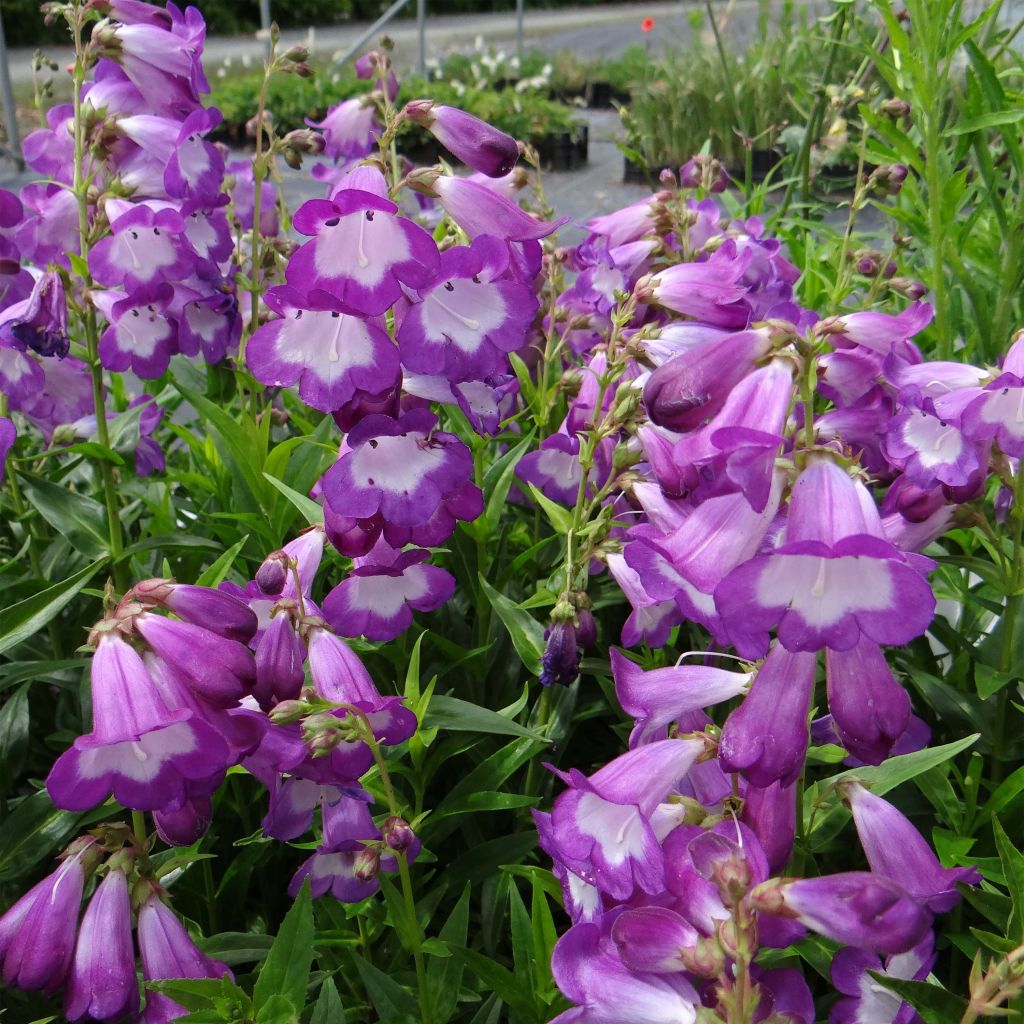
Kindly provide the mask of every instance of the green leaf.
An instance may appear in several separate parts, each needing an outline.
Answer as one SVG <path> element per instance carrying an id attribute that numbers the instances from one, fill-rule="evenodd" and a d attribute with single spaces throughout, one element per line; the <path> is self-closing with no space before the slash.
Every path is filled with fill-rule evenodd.
<path id="1" fill-rule="evenodd" d="M 228 976 L 224 976 L 218 979 L 208 978 L 177 979 L 146 981 L 146 988 L 170 996 L 177 1002 L 191 1010 L 204 1010 L 215 1005 L 218 1010 L 237 1007 L 241 1011 L 235 1019 L 243 1018 L 251 1003 L 244 991 L 232 982 Z M 230 1020 L 234 1018 L 230 1012 L 222 1015 L 221 1019 Z"/>
<path id="2" fill-rule="evenodd" d="M 529 988 L 525 988 L 512 973 L 490 958 L 476 951 L 453 944 L 449 946 L 453 956 L 467 967 L 483 982 L 485 991 L 495 993 L 511 1007 L 521 1013 L 531 1014 L 533 1006 Z"/>
<path id="3" fill-rule="evenodd" d="M 1000 784 L 990 797 L 980 812 L 978 818 L 980 824 L 1001 811 L 1024 792 L 1024 765 L 1018 768 Z"/>
<path id="4" fill-rule="evenodd" d="M 235 966 L 239 964 L 261 962 L 266 959 L 274 941 L 272 936 L 260 934 L 236 932 L 221 932 L 201 941 L 200 946 L 207 956 L 225 963 L 229 966 Z"/>
<path id="5" fill-rule="evenodd" d="M 265 1002 L 259 1008 L 256 1014 L 256 1024 L 299 1024 L 299 1013 L 294 1008 L 290 1000 L 280 993 L 272 993 Z"/>
<path id="6" fill-rule="evenodd" d="M 542 735 L 521 725 L 515 721 L 498 713 L 463 700 L 444 695 L 434 695 L 431 699 L 423 724 L 426 728 L 439 728 L 443 729 L 525 737 L 544 743 L 548 742 Z"/>
<path id="7" fill-rule="evenodd" d="M 207 587 L 217 587 L 226 577 L 236 557 L 248 541 L 249 537 L 244 537 L 235 544 L 214 561 L 196 580 L 196 585 Z"/>
<path id="8" fill-rule="evenodd" d="M 314 927 L 309 884 L 306 880 L 282 924 L 258 976 L 253 993 L 254 1002 L 258 1011 L 275 994 L 281 994 L 289 1001 L 297 1014 L 305 1007 L 305 998 L 313 955 Z"/>
<path id="9" fill-rule="evenodd" d="M 520 459 L 530 447 L 533 437 L 532 430 L 529 435 L 519 442 L 490 466 L 484 475 L 484 489 L 486 500 L 482 529 L 486 538 L 493 535 L 503 514 L 507 507 L 507 497 L 515 476 L 515 469 Z"/>
<path id="10" fill-rule="evenodd" d="M 331 978 L 327 978 L 322 985 L 310 1019 L 309 1024 L 340 1024 L 344 1019 L 344 1008 L 335 981 Z"/>
<path id="11" fill-rule="evenodd" d="M 19 474 L 23 488 L 29 500 L 47 522 L 74 547 L 88 557 L 94 559 L 108 551 L 109 539 L 105 509 L 99 502 L 42 478 Z"/>
<path id="12" fill-rule="evenodd" d="M 976 688 L 979 695 L 984 701 L 996 693 L 1016 678 L 1018 673 L 1000 671 L 979 661 L 974 664 L 974 676 Z"/>
<path id="13" fill-rule="evenodd" d="M 963 1017 L 968 1005 L 967 1001 L 936 984 L 894 978 L 878 971 L 869 971 L 870 976 L 885 988 L 897 994 L 918 1012 L 925 1024 L 957 1024 Z"/>
<path id="14" fill-rule="evenodd" d="M 32 636 L 56 617 L 60 612 L 86 585 L 107 560 L 100 559 L 59 583 L 53 585 L 26 599 L 0 611 L 0 653 L 4 652 Z"/>
<path id="15" fill-rule="evenodd" d="M 532 483 L 528 485 L 531 494 L 544 511 L 550 524 L 560 534 L 566 535 L 572 527 L 572 513 L 566 508 L 550 499 Z"/>
<path id="16" fill-rule="evenodd" d="M 1003 870 L 1013 909 L 1011 916 L 1006 928 L 1007 935 L 1011 937 L 1017 936 L 1017 942 L 1024 938 L 1024 855 L 1012 843 L 998 818 L 994 817 L 992 821 L 992 827 L 1000 860 Z"/>
<path id="17" fill-rule="evenodd" d="M 482 591 L 510 634 L 513 644 L 523 663 L 531 674 L 538 675 L 540 671 L 540 663 L 545 646 L 542 626 L 534 618 L 492 587 L 481 574 L 479 580 Z"/>
<path id="18" fill-rule="evenodd" d="M 446 959 L 432 959 L 427 969 L 428 984 L 432 1003 L 436 1011 L 436 1019 L 446 1021 L 452 1018 L 457 1008 L 464 970 L 464 962 L 453 956 Z M 464 947 L 467 941 L 471 887 L 467 882 L 459 899 L 439 933 L 439 938 L 449 952 L 452 946 Z"/>
<path id="19" fill-rule="evenodd" d="M 117 466 L 122 466 L 126 464 L 125 459 L 115 451 L 96 442 L 84 441 L 65 447 L 58 448 L 53 454 L 80 454 L 93 459 L 108 461 Z"/>
<path id="20" fill-rule="evenodd" d="M 67 252 L 66 255 L 69 261 L 72 271 L 78 276 L 84 280 L 89 278 L 90 274 L 87 261 L 80 254 L 72 252 Z"/>
<path id="21" fill-rule="evenodd" d="M 1024 117 L 1024 109 L 1018 108 L 1014 109 L 991 111 L 973 118 L 962 120 L 946 129 L 944 133 L 947 137 L 954 137 L 989 128 L 1016 123 Z"/>
<path id="22" fill-rule="evenodd" d="M 389 975 L 383 972 L 361 957 L 355 955 L 353 958 L 368 995 L 383 1024 L 418 1024 L 422 1019 L 416 999 Z"/>
<path id="23" fill-rule="evenodd" d="M 294 490 L 280 480 L 264 471 L 263 477 L 275 488 L 288 499 L 303 516 L 309 525 L 313 526 L 322 525 L 324 521 L 324 514 L 323 507 L 316 502 Z"/>
<path id="24" fill-rule="evenodd" d="M 540 798 L 526 794 L 494 792 L 473 792 L 465 795 L 462 799 L 453 802 L 445 801 L 443 806 L 432 813 L 431 820 L 435 821 L 448 815 L 486 811 L 495 811 L 516 809 L 535 805 L 540 802 Z"/>
<path id="25" fill-rule="evenodd" d="M 22 769 L 28 740 L 30 720 L 28 696 L 29 684 L 25 683 L 13 693 L 0 709 L 0 794 L 6 794 L 11 788 Z"/>
<path id="26" fill-rule="evenodd" d="M 379 875 L 379 881 L 388 909 L 394 929 L 404 949 L 410 953 L 418 952 L 420 948 L 420 939 L 418 923 L 414 916 L 410 914 L 402 895 L 391 881 L 385 875 Z"/>
<path id="27" fill-rule="evenodd" d="M 535 1006 L 535 992 L 536 952 L 534 948 L 534 937 L 529 914 L 516 885 L 509 884 L 509 914 L 514 970 L 514 976 L 520 989 L 531 997 L 530 1002 Z"/>

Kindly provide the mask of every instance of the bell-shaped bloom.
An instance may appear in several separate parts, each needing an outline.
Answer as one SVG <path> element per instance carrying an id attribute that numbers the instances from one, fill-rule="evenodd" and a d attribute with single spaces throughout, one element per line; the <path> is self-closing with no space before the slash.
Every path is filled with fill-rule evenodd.
<path id="1" fill-rule="evenodd" d="M 616 918 L 611 933 L 623 964 L 632 971 L 643 973 L 668 974 L 685 970 L 680 954 L 683 949 L 693 949 L 701 936 L 699 932 L 679 914 L 667 908 L 652 906 L 627 911 Z"/>
<path id="2" fill-rule="evenodd" d="M 176 914 L 153 893 L 147 898 L 138 911 L 137 931 L 144 978 L 146 982 L 171 979 L 220 978 L 231 973 L 227 966 L 204 955 L 191 939 Z M 187 1010 L 168 996 L 147 990 L 144 1017 L 146 1024 L 165 1024 L 187 1014 Z"/>
<path id="3" fill-rule="evenodd" d="M 179 347 L 182 354 L 193 355 L 201 353 L 208 363 L 216 363 L 224 359 L 228 353 L 236 349 L 241 336 L 242 320 L 236 295 L 219 290 L 207 295 L 201 295 L 183 304 L 179 323 Z"/>
<path id="4" fill-rule="evenodd" d="M 576 629 L 571 621 L 553 622 L 544 632 L 545 646 L 542 656 L 539 682 L 546 687 L 557 685 L 570 686 L 579 676 L 580 652 Z"/>
<path id="5" fill-rule="evenodd" d="M 628 899 L 636 889 L 655 895 L 664 889 L 664 857 L 648 818 L 691 768 L 704 747 L 702 741 L 670 739 L 647 744 L 617 757 L 589 778 L 574 770 L 564 780 L 572 787 L 557 798 L 552 811 L 552 852 L 574 873 L 616 899 Z"/>
<path id="6" fill-rule="evenodd" d="M 715 604 L 740 655 L 759 657 L 768 647 L 768 630 L 777 626 L 780 642 L 791 651 L 814 651 L 826 646 L 845 651 L 856 645 L 862 635 L 882 644 L 903 645 L 923 633 L 934 614 L 935 598 L 925 577 L 892 545 L 883 539 L 877 510 L 867 490 L 828 458 L 813 458 L 795 483 L 783 544 L 769 554 L 757 556 L 732 570 L 715 590 Z"/>
<path id="7" fill-rule="evenodd" d="M 163 808 L 153 812 L 153 821 L 160 839 L 169 846 L 190 846 L 205 835 L 213 816 L 211 795 L 205 791 L 208 780 L 204 780 L 200 785 L 203 791 L 191 792 L 192 787 L 187 787 L 190 793 L 179 806 Z M 224 777 L 219 773 L 216 777 L 217 786 Z"/>
<path id="8" fill-rule="evenodd" d="M 931 925 L 931 914 L 897 884 L 889 879 L 869 872 L 849 872 L 806 879 L 770 881 L 758 887 L 751 896 L 755 908 L 770 913 L 793 917 L 812 930 L 843 944 L 882 953 L 902 953 L 914 947 L 923 937 Z"/>
<path id="9" fill-rule="evenodd" d="M 742 773 L 755 786 L 767 787 L 776 782 L 790 785 L 802 771 L 809 738 L 807 721 L 815 678 L 816 654 L 808 652 L 791 653 L 781 644 L 775 644 L 756 674 L 749 693 L 739 708 L 730 715 L 723 728 L 719 751 L 720 762 L 725 771 Z"/>
<path id="10" fill-rule="evenodd" d="M 680 974 L 636 974 L 623 963 L 611 937 L 602 936 L 602 929 L 596 924 L 581 923 L 573 926 L 556 944 L 552 957 L 552 973 L 559 988 L 570 1001 L 578 1005 L 555 1018 L 550 1024 L 693 1024 L 701 1000 L 689 981 Z"/>
<path id="11" fill-rule="evenodd" d="M 366 519 L 380 512 L 384 520 L 400 526 L 417 526 L 428 521 L 444 499 L 455 495 L 472 478 L 472 458 L 467 446 L 452 434 L 435 430 L 437 419 L 429 410 L 415 409 L 396 419 L 382 415 L 368 416 L 350 432 L 347 438 L 349 449 L 328 471 L 322 479 L 323 494 L 337 514 Z"/>
<path id="12" fill-rule="evenodd" d="M 229 163 L 227 170 L 234 183 L 230 188 L 231 208 L 244 231 L 252 231 L 255 214 L 255 183 L 251 159 Z M 270 179 L 264 178 L 260 185 L 260 232 L 263 237 L 270 238 L 277 236 L 279 229 L 276 188 Z"/>
<path id="13" fill-rule="evenodd" d="M 647 282 L 640 281 L 641 293 L 650 295 L 655 302 L 674 312 L 686 315 L 714 326 L 736 329 L 746 328 L 750 315 L 749 305 L 744 301 L 748 290 L 742 279 L 748 268 L 750 257 L 749 250 L 737 256 L 734 246 L 727 244 L 718 250 L 705 262 L 691 262 L 675 264 L 651 276 Z"/>
<path id="14" fill-rule="evenodd" d="M 934 936 L 930 931 L 908 952 L 887 956 L 884 964 L 878 956 L 865 950 L 850 948 L 841 949 L 832 960 L 830 973 L 834 988 L 845 997 L 833 1004 L 829 1016 L 829 1024 L 915 1024 L 919 1019 L 913 1008 L 873 978 L 868 972 L 877 972 L 894 979 L 924 981 L 935 963 Z"/>
<path id="15" fill-rule="evenodd" d="M 349 575 L 326 596 L 323 603 L 324 614 L 334 630 L 342 636 L 357 637 L 361 635 L 370 640 L 392 640 L 412 624 L 413 611 L 430 612 L 447 602 L 455 591 L 455 580 L 447 571 L 426 563 L 430 556 L 426 550 L 414 549 L 398 553 L 382 542 L 364 559 L 360 559 Z M 391 553 L 384 554 L 381 545 Z"/>
<path id="16" fill-rule="evenodd" d="M 285 842 L 296 839 L 310 829 L 314 812 L 317 807 L 342 799 L 343 794 L 338 787 L 322 785 L 314 781 L 291 776 L 274 775 L 268 782 L 269 808 L 261 823 L 264 835 Z"/>
<path id="17" fill-rule="evenodd" d="M 702 665 L 679 665 L 646 671 L 612 647 L 610 655 L 616 695 L 625 712 L 637 720 L 630 738 L 630 748 L 653 739 L 664 739 L 666 727 L 689 713 L 734 698 L 745 691 L 753 678 L 753 673 L 735 672 Z"/>
<path id="18" fill-rule="evenodd" d="M 662 646 L 667 642 L 671 629 L 682 621 L 682 615 L 674 600 L 658 601 L 646 591 L 639 572 L 627 563 L 624 556 L 619 553 L 610 553 L 606 559 L 609 571 L 633 608 L 623 627 L 621 641 L 625 647 L 632 647 L 643 642 L 654 648 Z"/>
<path id="19" fill-rule="evenodd" d="M 210 724 L 186 709 L 170 710 L 137 651 L 113 632 L 102 634 L 91 664 L 92 732 L 78 738 L 55 762 L 46 781 L 53 803 L 65 809 L 82 811 L 96 806 L 112 793 L 123 806 L 139 810 L 154 810 L 182 801 L 188 782 L 206 779 L 224 768 L 228 760 L 227 746 Z"/>
<path id="20" fill-rule="evenodd" d="M 461 487 L 452 494 L 445 497 L 428 521 L 412 526 L 406 526 L 382 519 L 384 538 L 388 544 L 397 549 L 410 545 L 425 547 L 439 547 L 452 535 L 458 521 L 468 522 L 477 519 L 483 512 L 483 493 L 472 481 L 466 480 Z"/>
<path id="21" fill-rule="evenodd" d="M 23 258 L 39 267 L 55 262 L 65 267 L 69 266 L 67 253 L 78 251 L 78 204 L 73 191 L 63 185 L 53 182 L 44 184 L 30 184 L 21 189 L 20 198 L 25 208 L 25 216 L 17 230 L 15 240 Z"/>
<path id="22" fill-rule="evenodd" d="M 551 500 L 570 506 L 575 505 L 583 472 L 579 463 L 580 440 L 578 436 L 559 432 L 544 438 L 537 450 L 526 453 L 517 463 L 516 476 L 540 489 Z"/>
<path id="23" fill-rule="evenodd" d="M 416 716 L 403 706 L 399 697 L 384 697 L 377 689 L 361 660 L 342 639 L 323 629 L 312 629 L 309 634 L 308 642 L 310 674 L 318 693 L 327 700 L 354 705 L 365 713 L 379 742 L 393 744 L 402 742 L 415 732 L 417 724 Z"/>
<path id="24" fill-rule="evenodd" d="M 529 214 L 508 198 L 477 182 L 466 178 L 445 175 L 437 177 L 431 186 L 447 214 L 473 239 L 483 234 L 511 241 L 523 241 L 547 237 L 569 220 L 567 216 L 556 221 L 546 222 Z"/>
<path id="25" fill-rule="evenodd" d="M 112 221 L 110 234 L 95 244 L 89 252 L 89 268 L 95 279 L 105 286 L 123 285 L 130 292 L 164 281 L 179 281 L 188 276 L 196 257 L 184 236 L 184 223 L 176 210 L 168 208 L 155 211 L 152 207 L 139 203 Z"/>
<path id="26" fill-rule="evenodd" d="M 262 635 L 256 647 L 255 656 L 256 675 L 253 694 L 265 710 L 280 701 L 297 699 L 305 677 L 304 666 L 306 647 L 297 630 L 295 620 L 289 609 L 281 608 L 277 613 L 273 614 L 269 625 Z"/>
<path id="27" fill-rule="evenodd" d="M 897 343 L 905 342 L 925 328 L 933 319 L 933 308 L 927 303 L 916 302 L 899 314 L 893 315 L 870 311 L 858 312 L 838 317 L 824 323 L 832 325 L 831 335 L 835 342 L 857 345 L 886 356 Z"/>
<path id="28" fill-rule="evenodd" d="M 402 285 L 415 289 L 426 287 L 436 278 L 439 265 L 439 252 L 430 234 L 410 219 L 399 215 L 395 204 L 374 194 L 355 189 L 346 189 L 337 193 L 333 201 L 311 200 L 303 204 L 295 214 L 294 228 L 303 234 L 315 236 L 295 253 L 288 264 L 286 275 L 288 285 L 308 293 L 318 288 L 326 291 L 349 309 L 370 316 L 381 315 L 402 295 Z"/>
<path id="29" fill-rule="evenodd" d="M 765 854 L 769 872 L 773 874 L 783 871 L 789 861 L 795 836 L 797 814 L 795 784 L 786 785 L 778 781 L 767 787 L 747 786 L 745 791 L 741 822 L 752 830 Z"/>
<path id="30" fill-rule="evenodd" d="M 26 352 L 24 346 L 12 338 L 13 344 L 6 344 L 0 337 L 0 390 L 8 399 L 10 408 L 16 410 L 21 408 L 37 393 L 44 383 L 44 373 L 38 360 Z M 9 310 L 0 311 L 0 329 L 4 321 Z"/>
<path id="31" fill-rule="evenodd" d="M 26 416 L 49 437 L 60 424 L 73 423 L 93 408 L 92 387 L 92 377 L 87 363 L 70 356 L 63 359 L 46 359 L 41 361 L 42 372 L 38 390 L 29 394 L 21 393 L 19 406 Z M 0 346 L 0 388 L 3 388 L 3 366 L 5 350 Z M 15 404 L 10 392 L 6 392 L 13 408 Z"/>
<path id="32" fill-rule="evenodd" d="M 147 612 L 136 619 L 136 627 L 148 645 L 186 679 L 191 687 L 205 699 L 220 707 L 231 707 L 249 691 L 255 679 L 255 664 L 252 654 L 242 643 L 216 634 L 199 626 Z"/>
<path id="33" fill-rule="evenodd" d="M 67 301 L 62 280 L 57 272 L 50 270 L 42 274 L 36 281 L 29 298 L 7 307 L 0 322 L 0 343 L 22 349 L 30 349 L 43 357 L 54 356 L 62 358 L 68 354 L 70 343 L 68 332 Z"/>
<path id="34" fill-rule="evenodd" d="M 220 193 L 225 171 L 224 159 L 219 148 L 203 138 L 223 120 L 219 110 L 212 108 L 196 110 L 183 121 L 164 174 L 164 183 L 169 196 L 211 203 L 216 201 Z"/>
<path id="35" fill-rule="evenodd" d="M 315 898 L 322 896 L 329 892 L 339 901 L 350 903 L 358 902 L 374 894 L 379 888 L 379 881 L 375 875 L 367 879 L 363 876 L 368 873 L 360 870 L 359 856 L 361 851 L 351 850 L 336 852 L 317 850 L 300 866 L 289 883 L 288 892 L 293 898 L 298 895 L 304 881 L 309 878 L 311 895 Z"/>
<path id="36" fill-rule="evenodd" d="M 80 853 L 68 857 L 58 869 L 38 883 L 16 902 L 0 919 L 0 977 L 5 985 L 28 991 L 41 990 L 49 996 L 60 988 L 71 965 L 75 944 L 79 911 L 85 882 L 85 871 Z"/>
<path id="37" fill-rule="evenodd" d="M 121 292 L 93 293 L 93 300 L 110 322 L 100 339 L 99 354 L 105 368 L 121 372 L 130 370 L 144 379 L 154 379 L 166 372 L 170 359 L 178 350 L 178 324 L 171 311 L 174 295 L 172 286 L 164 281 L 134 291 L 120 298 Z"/>
<path id="38" fill-rule="evenodd" d="M 167 580 L 147 580 L 135 585 L 133 593 L 145 601 L 151 592 L 157 595 L 156 601 L 185 621 L 204 628 L 224 637 L 247 644 L 258 630 L 257 616 L 248 606 L 230 594 L 213 588 L 177 583 Z"/>
<path id="39" fill-rule="evenodd" d="M 741 379 L 753 370 L 756 362 L 770 351 L 772 340 L 770 331 L 763 328 L 728 335 L 699 343 L 655 369 L 644 387 L 644 402 L 651 420 L 657 424 L 680 431 L 691 430 L 701 425 L 724 405 L 729 393 Z"/>
<path id="40" fill-rule="evenodd" d="M 129 886 L 125 872 L 116 866 L 107 873 L 90 900 L 80 926 L 65 996 L 65 1012 L 69 1021 L 75 1022 L 87 1019 L 98 1021 L 117 1020 L 139 1009 L 139 991 L 136 976 Z"/>
<path id="41" fill-rule="evenodd" d="M 476 171 L 493 178 L 501 178 L 510 172 L 518 159 L 519 149 L 515 139 L 465 111 L 428 100 L 413 100 L 406 104 L 403 112 L 410 121 L 425 128 L 460 161 Z"/>
<path id="42" fill-rule="evenodd" d="M 956 883 L 977 884 L 981 879 L 980 873 L 973 867 L 942 868 L 933 850 L 913 825 L 896 807 L 855 782 L 845 788 L 845 798 L 850 806 L 861 844 L 873 872 L 898 883 L 907 893 L 934 913 L 945 913 L 961 899 Z"/>
<path id="43" fill-rule="evenodd" d="M 252 373 L 261 383 L 271 386 L 290 386 L 298 382 L 300 398 L 310 406 L 324 412 L 333 412 L 360 394 L 377 390 L 382 379 L 389 380 L 399 373 L 399 354 L 381 325 L 353 311 L 327 293 L 320 291 L 307 296 L 292 286 L 269 289 L 264 298 L 265 303 L 278 314 L 278 318 L 263 325 L 254 333 L 246 348 L 246 358 Z"/>
<path id="44" fill-rule="evenodd" d="M 895 744 L 905 731 L 910 719 L 910 700 L 905 690 L 895 679 L 879 646 L 862 636 L 855 646 L 845 651 L 826 650 L 826 675 L 829 709 L 842 744 L 853 755 L 868 764 L 879 764 L 890 755 Z"/>
<path id="45" fill-rule="evenodd" d="M 509 259 L 508 246 L 493 237 L 479 236 L 470 247 L 456 246 L 442 253 L 438 279 L 429 287 L 420 290 L 420 301 L 405 308 L 396 332 L 403 365 L 419 374 L 443 374 L 453 381 L 482 380 L 508 369 L 507 354 L 522 347 L 539 303 L 532 288 L 513 277 L 505 277 Z"/>
<path id="46" fill-rule="evenodd" d="M 330 107 L 321 122 L 306 121 L 310 126 L 316 128 L 323 134 L 325 141 L 324 154 L 335 162 L 342 158 L 346 161 L 364 157 L 375 147 L 378 128 L 375 105 L 364 96 L 356 96 Z"/>

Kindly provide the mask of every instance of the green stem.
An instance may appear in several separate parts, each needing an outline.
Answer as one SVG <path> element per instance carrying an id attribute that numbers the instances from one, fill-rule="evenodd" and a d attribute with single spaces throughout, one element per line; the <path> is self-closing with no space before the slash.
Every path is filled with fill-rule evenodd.
<path id="1" fill-rule="evenodd" d="M 141 852 L 146 849 L 148 834 L 145 819 L 145 813 L 134 809 L 131 813 L 132 829 L 135 842 Z"/>
<path id="2" fill-rule="evenodd" d="M 88 297 L 93 281 L 88 267 L 90 223 L 88 197 L 89 184 L 85 177 L 84 164 L 86 150 L 85 127 L 82 110 L 82 90 L 86 71 L 83 50 L 81 23 L 76 21 L 73 27 L 76 56 L 73 74 L 74 168 L 73 191 L 77 201 L 82 284 L 85 295 L 82 316 L 85 335 L 87 361 L 90 368 L 98 444 L 105 448 L 110 448 L 103 380 L 103 368 L 98 355 L 99 335 L 96 312 Z M 112 464 L 104 458 L 93 463 L 100 478 L 106 511 L 110 553 L 114 561 L 113 570 L 115 584 L 122 593 L 129 588 L 127 568 L 122 559 L 124 549 L 120 515 Z"/>
<path id="3" fill-rule="evenodd" d="M 544 734 L 550 722 L 552 710 L 552 696 L 550 687 L 543 687 L 537 706 L 535 730 Z M 529 760 L 526 778 L 524 784 L 524 795 L 534 795 L 540 770 L 537 756 Z"/>

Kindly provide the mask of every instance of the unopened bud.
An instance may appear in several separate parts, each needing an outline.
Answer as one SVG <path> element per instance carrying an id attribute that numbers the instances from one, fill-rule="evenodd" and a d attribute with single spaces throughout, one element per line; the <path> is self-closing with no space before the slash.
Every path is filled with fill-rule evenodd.
<path id="1" fill-rule="evenodd" d="M 282 54 L 281 61 L 287 63 L 298 63 L 307 61 L 309 58 L 309 48 L 301 44 L 294 45 Z"/>
<path id="2" fill-rule="evenodd" d="M 888 283 L 890 288 L 899 293 L 914 301 L 921 299 L 926 294 L 927 289 L 923 283 L 912 279 L 899 277 L 892 277 Z"/>
<path id="3" fill-rule="evenodd" d="M 891 98 L 882 102 L 879 107 L 880 111 L 887 116 L 896 119 L 902 118 L 908 116 L 911 110 L 911 104 L 904 99 L 900 98 Z"/>
<path id="4" fill-rule="evenodd" d="M 379 872 L 381 859 L 379 847 L 375 846 L 365 846 L 355 854 L 354 860 L 353 871 L 355 878 L 363 882 L 371 882 Z"/>
<path id="5" fill-rule="evenodd" d="M 733 855 L 715 862 L 712 873 L 712 879 L 718 888 L 724 902 L 728 905 L 734 905 L 742 898 L 749 888 L 752 880 L 750 870 L 746 860 L 743 856 Z"/>
<path id="6" fill-rule="evenodd" d="M 309 707 L 302 700 L 286 700 L 278 703 L 271 709 L 268 716 L 273 724 L 281 725 L 294 723 L 304 717 L 309 712 Z"/>
<path id="7" fill-rule="evenodd" d="M 415 834 L 406 820 L 399 816 L 390 816 L 384 821 L 381 831 L 385 842 L 389 848 L 398 851 L 404 851 L 409 849 L 415 841 Z"/>
<path id="8" fill-rule="evenodd" d="M 726 956 L 717 939 L 710 937 L 700 937 L 693 948 L 684 947 L 680 951 L 680 959 L 687 970 L 700 977 L 709 978 L 717 977 L 724 968 Z"/>
<path id="9" fill-rule="evenodd" d="M 268 555 L 257 571 L 255 578 L 256 585 L 264 595 L 277 595 L 281 593 L 286 583 L 289 566 L 289 557 L 284 551 L 278 550 Z"/>

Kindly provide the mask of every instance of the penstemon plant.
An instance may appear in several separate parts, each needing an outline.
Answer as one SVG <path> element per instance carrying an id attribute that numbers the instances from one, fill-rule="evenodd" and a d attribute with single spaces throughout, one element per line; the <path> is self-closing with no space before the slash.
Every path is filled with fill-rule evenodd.
<path id="1" fill-rule="evenodd" d="M 937 323 L 902 236 L 887 254 L 858 247 L 853 227 L 870 194 L 919 189 L 916 161 L 865 167 L 866 135 L 847 230 L 831 250 L 810 221 L 766 223 L 727 192 L 728 175 L 710 155 L 695 156 L 648 198 L 586 223 L 580 243 L 562 248 L 531 149 L 463 111 L 423 98 L 396 107 L 397 80 L 387 45 L 356 62 L 372 91 L 333 107 L 321 123 L 280 136 L 267 100 L 273 75 L 312 73 L 304 48 L 270 49 L 251 125 L 255 153 L 239 161 L 209 139 L 221 116 L 204 104 L 202 15 L 134 0 L 46 3 L 73 38 L 72 95 L 25 144 L 29 166 L 47 179 L 0 195 L 0 446 L 5 472 L 4 574 L 17 581 L 0 616 L 0 797 L 0 965 L 6 1021 L 301 1021 L 776 1024 L 962 1022 L 1019 1011 L 1024 982 L 1024 767 L 1014 726 L 1024 585 L 1024 337 L 1016 336 L 992 364 L 952 360 L 947 303 Z M 402 127 L 426 129 L 469 173 L 413 165 L 401 151 Z M 326 195 L 287 209 L 282 168 L 322 155 L 312 172 Z M 928 269 L 937 283 L 951 254 L 943 247 Z"/>

